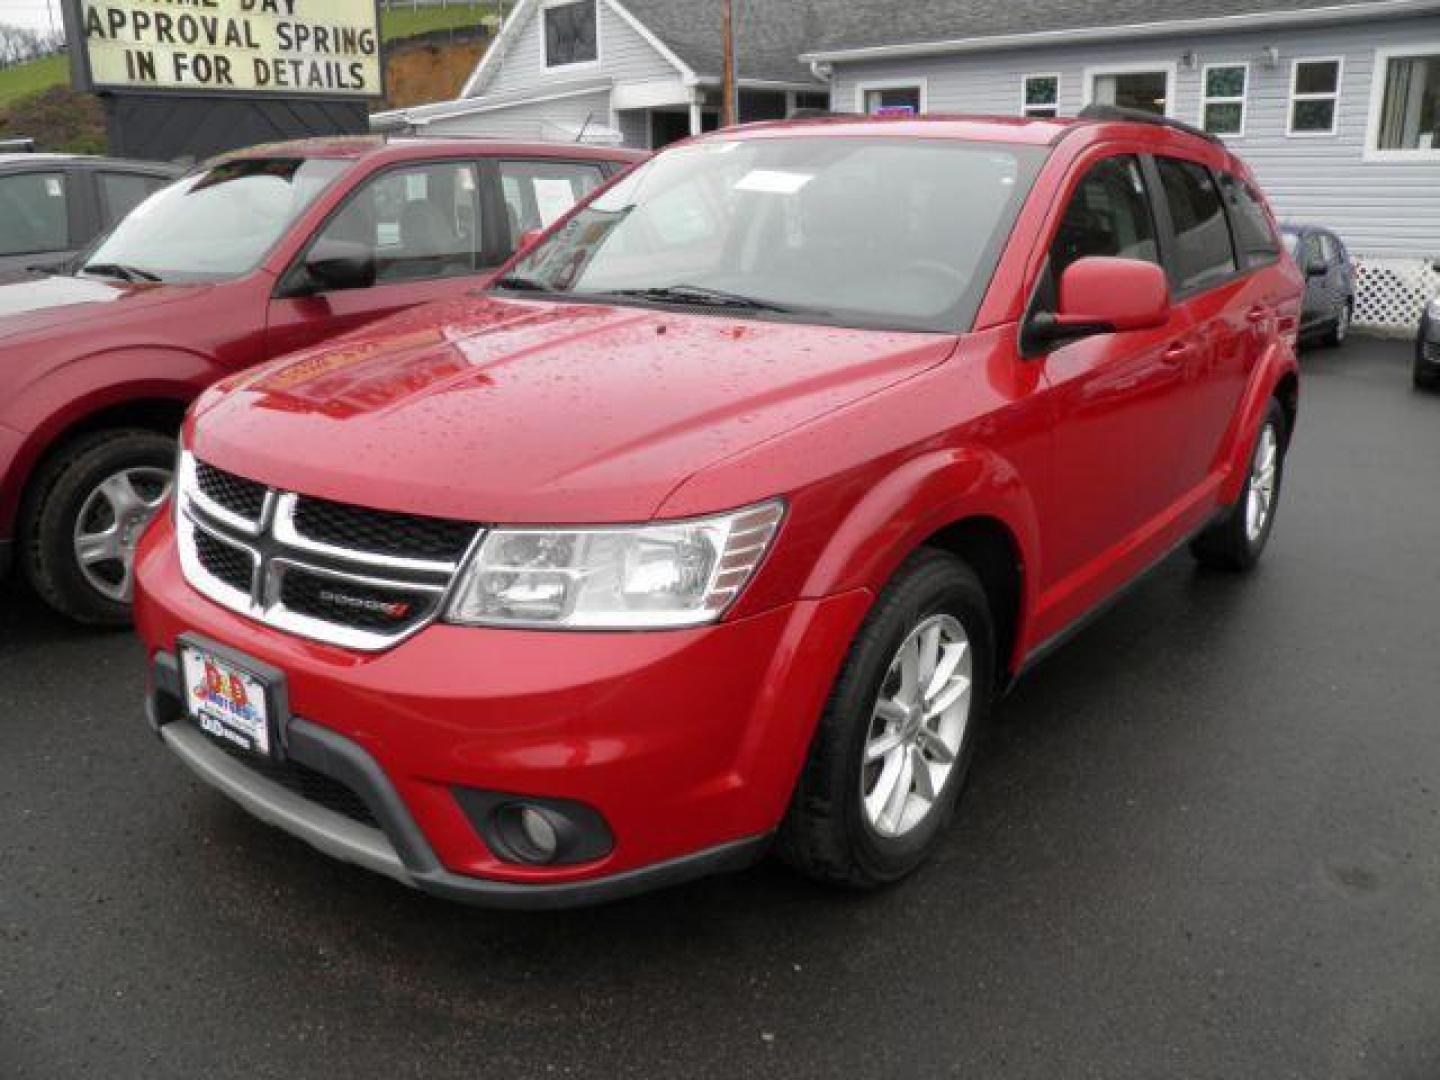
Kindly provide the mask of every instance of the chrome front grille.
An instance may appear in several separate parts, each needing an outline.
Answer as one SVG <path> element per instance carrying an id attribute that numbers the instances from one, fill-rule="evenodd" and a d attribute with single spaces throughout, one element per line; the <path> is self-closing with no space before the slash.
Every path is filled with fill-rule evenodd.
<path id="1" fill-rule="evenodd" d="M 475 524 L 337 503 L 274 489 L 212 467 L 185 454 L 179 469 L 177 531 L 182 567 L 189 582 L 204 595 L 227 608 L 295 634 L 357 650 L 376 651 L 391 647 L 440 616 L 459 568 L 483 533 Z"/>

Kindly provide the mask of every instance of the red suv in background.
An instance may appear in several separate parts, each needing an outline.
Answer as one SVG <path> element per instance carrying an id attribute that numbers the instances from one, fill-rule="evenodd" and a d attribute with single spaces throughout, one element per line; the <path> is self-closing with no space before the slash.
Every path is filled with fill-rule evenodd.
<path id="1" fill-rule="evenodd" d="M 0 575 L 15 556 L 38 592 L 57 609 L 84 622 L 115 623 L 128 620 L 134 542 L 168 491 L 176 432 L 187 403 L 216 378 L 423 302 L 466 293 L 512 253 L 523 233 L 553 222 L 583 196 L 644 154 L 586 147 L 404 139 L 348 138 L 278 144 L 226 155 L 146 200 L 80 260 L 75 272 L 0 287 Z"/>
<path id="2" fill-rule="evenodd" d="M 1302 280 L 1246 167 L 1217 142 L 1175 125 L 1103 111 L 1078 120 L 851 118 L 742 127 L 668 149 L 572 213 L 481 294 L 417 310 L 211 389 L 186 424 L 174 512 L 150 529 L 137 560 L 137 622 L 151 661 L 150 722 L 195 772 L 259 816 L 337 856 L 438 894 L 497 904 L 552 906 L 604 899 L 746 863 L 771 846 L 819 879 L 868 887 L 903 877 L 932 850 L 957 801 L 981 724 L 1011 680 L 1128 583 L 1186 541 L 1202 563 L 1239 570 L 1253 565 L 1269 538 L 1298 396 L 1295 337 Z"/>

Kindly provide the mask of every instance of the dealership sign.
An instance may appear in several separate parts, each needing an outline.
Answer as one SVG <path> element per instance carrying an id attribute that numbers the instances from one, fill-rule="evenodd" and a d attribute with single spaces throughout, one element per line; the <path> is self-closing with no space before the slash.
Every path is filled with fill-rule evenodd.
<path id="1" fill-rule="evenodd" d="M 380 34 L 375 0 L 78 0 L 78 18 L 84 41 L 84 82 L 99 91 L 219 93 L 292 97 L 313 95 L 334 98 L 380 97 L 383 93 Z"/>

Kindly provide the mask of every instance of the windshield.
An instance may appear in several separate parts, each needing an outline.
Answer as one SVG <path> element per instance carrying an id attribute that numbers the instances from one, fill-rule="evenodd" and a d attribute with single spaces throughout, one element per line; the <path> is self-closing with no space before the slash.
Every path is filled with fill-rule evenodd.
<path id="1" fill-rule="evenodd" d="M 252 270 L 301 213 L 351 163 L 332 159 L 265 158 L 233 160 L 187 177 L 158 192 L 135 208 L 87 258 L 80 272 L 144 280 L 209 281 L 232 277 Z"/>
<path id="2" fill-rule="evenodd" d="M 501 289 L 639 303 L 664 303 L 844 325 L 955 332 L 968 328 L 1011 226 L 1044 154 L 1039 149 L 943 140 L 835 137 L 785 137 L 703 142 L 666 151 L 640 167 L 584 208 L 497 283 Z"/>

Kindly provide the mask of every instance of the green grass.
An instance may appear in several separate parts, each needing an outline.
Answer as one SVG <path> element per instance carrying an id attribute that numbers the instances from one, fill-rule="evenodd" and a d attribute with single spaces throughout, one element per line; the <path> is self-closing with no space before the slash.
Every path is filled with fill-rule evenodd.
<path id="1" fill-rule="evenodd" d="M 452 4 L 446 7 L 430 6 L 415 10 L 399 8 L 382 11 L 382 37 L 386 42 L 440 30 L 471 27 L 482 19 L 493 20 L 495 13 L 494 3 Z"/>
<path id="2" fill-rule="evenodd" d="M 4 109 L 19 99 L 55 86 L 69 83 L 68 58 L 63 53 L 6 68 L 0 70 L 0 110 Z"/>

